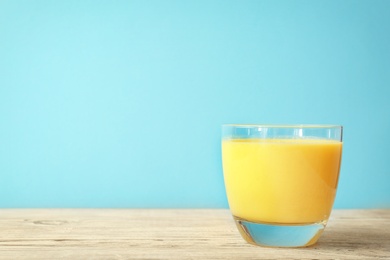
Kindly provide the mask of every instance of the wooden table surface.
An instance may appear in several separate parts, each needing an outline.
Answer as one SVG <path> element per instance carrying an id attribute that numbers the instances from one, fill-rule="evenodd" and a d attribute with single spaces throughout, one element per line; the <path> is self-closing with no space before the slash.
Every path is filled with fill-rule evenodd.
<path id="1" fill-rule="evenodd" d="M 316 245 L 306 248 L 291 249 L 258 247 L 246 243 L 239 235 L 229 211 L 224 209 L 107 209 L 0 209 L 0 259 L 390 259 L 390 210 L 334 210 L 327 228 Z"/>

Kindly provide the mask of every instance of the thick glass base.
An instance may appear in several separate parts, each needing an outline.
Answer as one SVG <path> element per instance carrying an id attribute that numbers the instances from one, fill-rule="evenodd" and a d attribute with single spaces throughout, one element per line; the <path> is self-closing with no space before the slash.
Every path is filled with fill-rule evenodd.
<path id="1" fill-rule="evenodd" d="M 304 247 L 309 246 L 317 242 L 327 223 L 325 222 L 306 224 L 290 224 L 249 222 L 240 218 L 234 217 L 238 229 L 244 239 L 249 243 L 256 245 L 270 247 Z"/>

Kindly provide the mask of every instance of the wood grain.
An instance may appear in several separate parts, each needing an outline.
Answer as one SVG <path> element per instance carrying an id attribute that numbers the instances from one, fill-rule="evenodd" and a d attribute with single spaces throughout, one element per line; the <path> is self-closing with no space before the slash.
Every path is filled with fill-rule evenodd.
<path id="1" fill-rule="evenodd" d="M 289 249 L 259 247 L 247 244 L 240 236 L 228 210 L 222 209 L 70 209 L 0 209 L 0 259 L 190 259 L 390 259 L 390 210 L 334 210 L 327 228 L 317 244 L 309 248 Z"/>

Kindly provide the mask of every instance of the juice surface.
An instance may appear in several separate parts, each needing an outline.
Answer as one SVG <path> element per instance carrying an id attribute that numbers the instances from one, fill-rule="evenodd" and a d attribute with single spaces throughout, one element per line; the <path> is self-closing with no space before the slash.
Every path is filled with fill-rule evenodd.
<path id="1" fill-rule="evenodd" d="M 321 222 L 328 219 L 335 197 L 341 160 L 342 142 L 326 140 L 308 139 L 230 139 L 222 141 L 222 149 L 224 176 L 229 205 L 233 215 L 236 217 L 255 222 L 297 224 Z"/>

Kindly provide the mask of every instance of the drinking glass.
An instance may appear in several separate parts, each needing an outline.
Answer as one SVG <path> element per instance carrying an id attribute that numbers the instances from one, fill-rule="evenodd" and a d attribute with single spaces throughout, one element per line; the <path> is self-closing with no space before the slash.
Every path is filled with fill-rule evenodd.
<path id="1" fill-rule="evenodd" d="M 239 232 L 246 241 L 252 244 L 273 247 L 302 247 L 311 245 L 317 242 L 326 225 L 330 215 L 335 198 L 339 175 L 342 151 L 342 126 L 334 125 L 250 125 L 228 124 L 222 126 L 222 157 L 225 186 L 230 209 Z"/>

